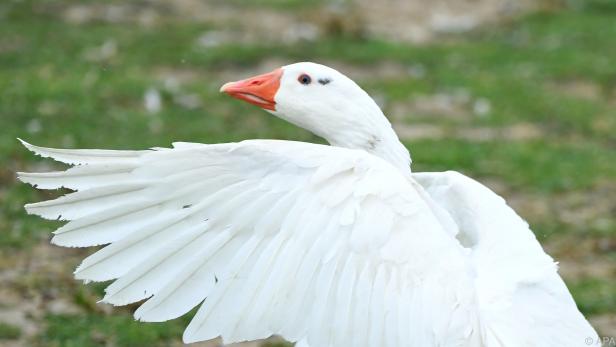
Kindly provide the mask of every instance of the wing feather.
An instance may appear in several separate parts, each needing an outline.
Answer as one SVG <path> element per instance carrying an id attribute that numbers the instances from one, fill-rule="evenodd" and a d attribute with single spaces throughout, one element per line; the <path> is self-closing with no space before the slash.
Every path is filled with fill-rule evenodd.
<path id="1" fill-rule="evenodd" d="M 129 201 L 118 204 L 104 211 L 86 216 L 69 222 L 55 231 L 51 242 L 57 245 L 67 247 L 85 247 L 101 245 L 116 242 L 128 237 L 136 231 L 153 222 L 151 216 L 157 216 L 165 210 L 161 203 L 148 201 Z"/>
<path id="2" fill-rule="evenodd" d="M 130 174 L 137 167 L 136 163 L 128 162 L 130 163 L 102 164 L 92 164 L 72 167 L 65 171 L 40 173 L 17 172 L 18 176 L 21 181 L 32 185 L 40 189 L 57 189 L 62 187 L 76 190 L 80 190 L 104 186 L 108 185 L 110 181 L 118 183 L 124 183 L 132 178 Z"/>
<path id="3" fill-rule="evenodd" d="M 31 151 L 40 156 L 46 158 L 51 158 L 57 161 L 69 164 L 84 164 L 107 163 L 128 163 L 133 162 L 147 151 L 112 150 L 88 149 L 60 149 L 41 147 L 30 144 L 20 139 L 19 140 L 22 144 Z"/>
<path id="4" fill-rule="evenodd" d="M 413 341 L 444 342 L 468 333 L 448 328 L 447 320 L 422 321 L 433 308 L 442 318 L 454 311 L 459 299 L 446 293 L 456 292 L 471 315 L 474 297 L 473 280 L 468 274 L 471 263 L 460 245 L 445 228 L 410 179 L 391 165 L 365 152 L 296 142 L 258 140 L 239 143 L 211 145 L 176 143 L 173 148 L 139 151 L 61 150 L 25 145 L 35 153 L 77 166 L 62 172 L 19 174 L 23 181 L 45 189 L 64 187 L 76 190 L 60 199 L 26 205 L 27 211 L 48 218 L 70 220 L 56 231 L 52 243 L 73 248 L 108 244 L 84 260 L 75 272 L 75 277 L 88 281 L 114 280 L 105 291 L 103 302 L 120 305 L 146 300 L 135 312 L 135 318 L 144 321 L 163 321 L 179 317 L 201 304 L 182 336 L 187 343 L 222 336 L 225 342 L 236 342 L 280 334 L 290 340 L 316 346 L 394 346 Z M 434 336 L 434 331 L 442 331 L 444 336 Z M 433 287 L 450 287 L 449 291 Z"/>
<path id="5" fill-rule="evenodd" d="M 109 187 L 99 187 L 73 193 L 52 200 L 29 204 L 25 206 L 27 212 L 31 214 L 35 214 L 47 219 L 72 220 L 91 214 L 100 212 L 110 208 L 119 200 L 130 200 L 139 192 L 140 192 L 149 185 L 146 183 L 130 183 L 116 185 Z"/>
<path id="6" fill-rule="evenodd" d="M 187 227 L 180 214 L 175 219 L 166 223 L 154 222 L 128 237 L 105 247 L 84 260 L 74 272 L 77 279 L 93 281 L 105 281 L 118 278 L 124 275 L 130 270 L 156 254 L 160 258 L 163 252 L 169 252 L 175 248 L 179 248 L 192 243 L 200 236 L 204 236 L 203 231 L 207 229 L 207 221 L 196 223 Z"/>
<path id="7" fill-rule="evenodd" d="M 338 286 L 336 293 L 336 301 L 334 319 L 333 324 L 329 328 L 336 332 L 333 342 L 334 345 L 340 346 L 345 344 L 352 340 L 352 334 L 349 325 L 353 309 L 352 305 L 355 287 L 356 285 L 356 260 L 354 254 L 347 257 L 340 276 Z"/>
<path id="8" fill-rule="evenodd" d="M 550 256 L 545 253 L 526 222 L 509 207 L 502 198 L 483 185 L 457 172 L 449 172 L 412 174 L 436 203 L 459 228 L 458 238 L 470 247 L 475 272 L 481 317 L 486 343 L 532 346 L 544 346 L 548 345 L 571 346 L 581 345 L 584 339 L 590 338 L 597 342 L 597 334 L 579 311 L 568 290 L 557 272 L 556 265 Z M 450 320 L 457 330 L 468 329 L 458 320 Z"/>

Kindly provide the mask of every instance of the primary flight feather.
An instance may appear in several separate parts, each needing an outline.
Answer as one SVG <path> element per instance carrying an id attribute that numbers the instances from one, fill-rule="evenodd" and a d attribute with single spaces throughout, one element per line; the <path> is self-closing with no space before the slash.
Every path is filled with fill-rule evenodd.
<path id="1" fill-rule="evenodd" d="M 52 149 L 23 144 L 36 154 L 75 166 L 63 172 L 19 173 L 19 179 L 41 189 L 69 188 L 75 191 L 57 199 L 25 205 L 28 212 L 45 218 L 69 221 L 55 232 L 51 243 L 67 247 L 104 246 L 76 268 L 75 278 L 87 281 L 114 281 L 106 290 L 102 301 L 118 306 L 146 300 L 134 314 L 141 321 L 167 321 L 200 306 L 182 338 L 188 343 L 222 337 L 226 343 L 259 339 L 275 334 L 311 347 L 381 346 L 584 346 L 587 337 L 597 341 L 597 334 L 579 312 L 552 259 L 543 250 L 526 223 L 497 195 L 476 181 L 456 172 L 412 173 L 410 155 L 375 102 L 351 80 L 332 68 L 312 63 L 297 63 L 245 80 L 225 84 L 220 91 L 260 107 L 277 116 L 325 138 L 332 146 L 280 140 L 257 140 L 218 144 L 174 143 L 172 148 L 132 151 Z"/>

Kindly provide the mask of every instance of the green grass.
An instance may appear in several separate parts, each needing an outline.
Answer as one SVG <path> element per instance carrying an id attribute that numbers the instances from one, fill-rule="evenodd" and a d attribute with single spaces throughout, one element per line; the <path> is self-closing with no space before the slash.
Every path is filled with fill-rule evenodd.
<path id="1" fill-rule="evenodd" d="M 422 78 L 413 78 L 403 73 L 390 79 L 377 75 L 363 83 L 367 90 L 386 98 L 385 110 L 419 96 L 463 90 L 473 99 L 488 99 L 492 110 L 484 117 L 473 116 L 450 119 L 427 114 L 410 114 L 404 122 L 411 126 L 416 123 L 429 124 L 448 129 L 477 126 L 499 129 L 525 122 L 539 128 L 542 137 L 527 141 L 500 140 L 472 141 L 452 138 L 405 141 L 413 156 L 415 171 L 456 169 L 481 180 L 491 179 L 503 182 L 512 190 L 554 200 L 564 193 L 591 191 L 616 178 L 616 7 L 611 0 L 571 0 L 569 9 L 532 14 L 513 22 L 424 45 L 415 45 L 334 35 L 316 41 L 287 45 L 275 43 L 229 44 L 205 48 L 196 44 L 203 32 L 222 29 L 206 23 L 193 23 L 169 15 L 152 27 L 100 21 L 71 25 L 60 16 L 65 3 L 87 4 L 95 1 L 6 1 L 0 5 L 0 199 L 0 249 L 11 257 L 31 250 L 34 245 L 46 240 L 59 224 L 25 215 L 22 204 L 55 196 L 58 192 L 41 192 L 15 182 L 15 171 L 62 167 L 31 155 L 14 138 L 20 137 L 39 145 L 65 147 L 140 148 L 167 146 L 173 141 L 222 142 L 256 138 L 276 138 L 312 141 L 322 140 L 253 108 L 220 95 L 217 89 L 223 81 L 220 71 L 252 67 L 271 59 L 291 62 L 301 60 L 328 61 L 358 69 L 370 69 L 382 62 L 406 69 L 419 65 L 426 71 Z M 84 290 L 68 286 L 71 298 L 85 313 L 78 315 L 45 315 L 46 328 L 34 341 L 40 346 L 164 346 L 180 337 L 186 318 L 163 324 L 145 324 L 132 321 L 129 310 L 116 310 L 109 317 L 90 305 L 101 295 L 102 286 Z M 613 312 L 615 278 L 572 281 L 572 290 L 582 310 L 588 314 Z M 532 221 L 541 239 L 548 242 L 568 233 L 593 238 L 615 238 L 615 216 L 606 216 L 611 222 L 609 229 L 598 231 L 552 219 Z M 143 95 L 150 87 L 160 90 L 164 106 L 158 114 L 148 114 L 143 108 Z M 265 6 L 276 11 L 304 10 L 305 2 L 266 0 L 249 6 Z M 578 83 L 595 86 L 597 92 L 590 97 L 572 92 L 564 87 Z M 0 325 L 0 338 L 17 338 L 21 332 L 11 325 Z M 177 89 L 168 86 L 163 77 L 166 70 L 183 77 Z M 116 53 L 96 60 L 92 55 L 105 44 L 115 46 Z M 198 108 L 187 107 L 177 100 L 188 93 L 202 102 Z"/>
<path id="2" fill-rule="evenodd" d="M 607 148 L 587 144 L 583 145 L 559 144 L 544 141 L 480 143 L 457 140 L 426 140 L 407 144 L 412 150 L 416 171 L 443 171 L 451 168 L 465 171 L 469 174 L 489 178 L 500 178 L 513 188 L 553 193 L 577 189 L 588 189 L 599 181 L 606 181 L 616 176 L 616 152 Z"/>
<path id="3" fill-rule="evenodd" d="M 21 330 L 19 327 L 6 323 L 4 323 L 0 322 L 0 341 L 3 340 L 7 340 L 14 339 L 18 338 L 21 334 Z"/>
<path id="4" fill-rule="evenodd" d="M 186 321 L 174 321 L 167 323 L 143 323 L 134 321 L 132 317 L 119 312 L 111 316 L 104 316 L 100 314 L 76 315 L 50 315 L 46 316 L 47 331 L 36 342 L 41 346 L 85 347 L 104 346 L 111 344 L 118 346 L 133 346 L 137 347 L 156 346 L 167 346 L 171 340 L 175 341 L 182 334 Z"/>
<path id="5" fill-rule="evenodd" d="M 578 306 L 582 312 L 589 314 L 606 314 L 616 312 L 616 284 L 614 281 L 604 280 L 596 278 L 587 278 L 575 282 L 569 283 L 569 289 L 577 300 Z"/>

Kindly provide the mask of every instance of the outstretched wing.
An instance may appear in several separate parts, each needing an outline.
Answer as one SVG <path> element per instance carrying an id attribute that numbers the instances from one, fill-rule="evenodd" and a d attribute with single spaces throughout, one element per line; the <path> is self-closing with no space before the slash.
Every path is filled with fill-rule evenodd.
<path id="1" fill-rule="evenodd" d="M 477 276 L 476 286 L 487 345 L 538 346 L 583 346 L 587 338 L 597 341 L 597 334 L 578 310 L 566 286 L 558 274 L 556 264 L 543 250 L 526 222 L 509 207 L 502 198 L 483 185 L 457 172 L 450 171 L 433 173 L 416 173 L 411 176 L 420 183 L 438 205 L 447 211 L 459 228 L 458 237 L 464 245 L 472 249 L 471 257 Z"/>
<path id="2" fill-rule="evenodd" d="M 89 281 L 115 280 L 107 289 L 103 301 L 119 306 L 147 299 L 134 315 L 142 321 L 165 321 L 182 315 L 203 302 L 183 335 L 187 343 L 221 336 L 228 342 L 257 339 L 278 333 L 292 342 L 304 338 L 312 346 L 389 346 L 466 345 L 478 336 L 472 279 L 462 246 L 449 235 L 411 182 L 385 161 L 361 151 L 288 141 L 248 141 L 239 143 L 209 145 L 178 143 L 173 148 L 142 151 L 63 150 L 26 146 L 37 154 L 77 165 L 62 172 L 19 174 L 20 179 L 43 189 L 69 188 L 77 191 L 57 199 L 26 205 L 27 211 L 46 218 L 70 221 L 55 232 L 52 243 L 68 247 L 107 245 L 84 260 L 74 273 L 77 278 Z"/>

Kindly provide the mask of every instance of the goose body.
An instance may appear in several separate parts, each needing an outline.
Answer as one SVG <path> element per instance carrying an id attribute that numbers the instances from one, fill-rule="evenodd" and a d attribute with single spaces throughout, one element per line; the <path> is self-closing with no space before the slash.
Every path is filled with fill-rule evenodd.
<path id="1" fill-rule="evenodd" d="M 51 243 L 67 247 L 105 246 L 84 260 L 75 272 L 75 278 L 87 281 L 113 281 L 102 301 L 118 306 L 146 300 L 135 313 L 136 320 L 159 322 L 174 319 L 199 306 L 182 339 L 187 343 L 222 337 L 226 343 L 259 339 L 275 334 L 305 346 L 584 346 L 587 337 L 597 341 L 597 334 L 579 311 L 551 258 L 544 251 L 527 225 L 500 197 L 481 184 L 457 172 L 412 173 L 409 155 L 375 102 L 349 78 L 330 68 L 312 63 L 297 63 L 245 80 L 227 84 L 220 90 L 324 137 L 332 146 L 280 140 L 256 140 L 219 144 L 173 143 L 173 147 L 136 151 L 50 149 L 24 143 L 33 153 L 75 166 L 61 172 L 19 173 L 20 179 L 41 189 L 69 188 L 76 191 L 58 199 L 25 205 L 28 212 L 45 218 L 69 221 L 55 232 Z"/>

